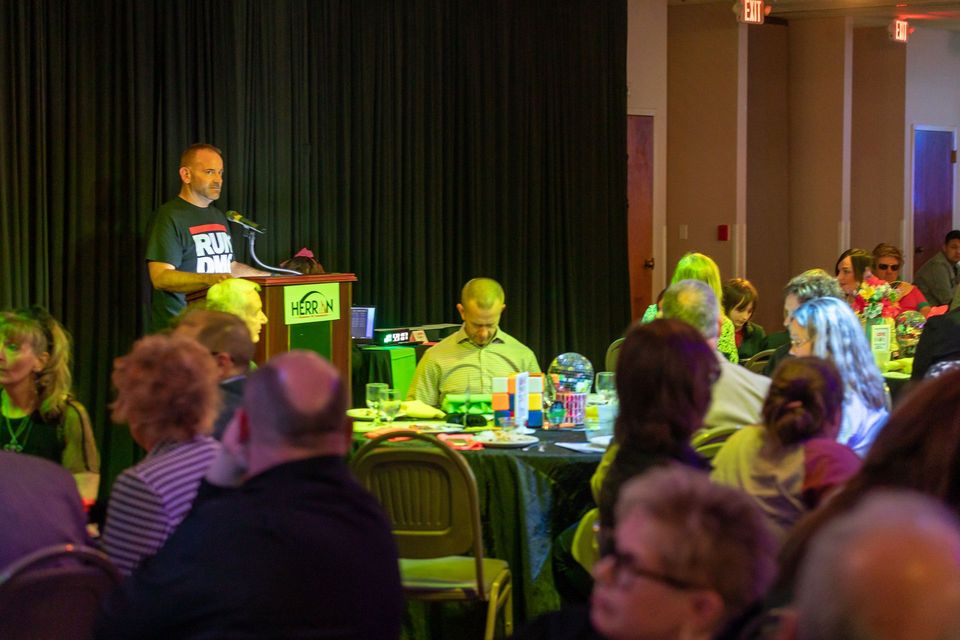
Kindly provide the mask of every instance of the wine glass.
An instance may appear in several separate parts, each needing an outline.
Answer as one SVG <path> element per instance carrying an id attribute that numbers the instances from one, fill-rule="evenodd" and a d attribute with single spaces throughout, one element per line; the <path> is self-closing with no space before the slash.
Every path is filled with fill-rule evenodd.
<path id="1" fill-rule="evenodd" d="M 380 424 L 380 407 L 388 387 L 386 383 L 375 383 L 366 383 L 366 394 L 365 399 L 368 409 L 373 410 L 374 419 L 373 423 L 375 426 Z"/>
<path id="2" fill-rule="evenodd" d="M 391 426 L 394 420 L 399 413 L 401 406 L 401 396 L 399 390 L 395 389 L 384 389 L 382 395 L 380 405 L 380 412 L 382 416 L 386 421 L 388 426 Z"/>
<path id="3" fill-rule="evenodd" d="M 615 373 L 608 371 L 597 372 L 595 385 L 596 391 L 602 398 L 604 404 L 612 404 L 616 399 Z"/>

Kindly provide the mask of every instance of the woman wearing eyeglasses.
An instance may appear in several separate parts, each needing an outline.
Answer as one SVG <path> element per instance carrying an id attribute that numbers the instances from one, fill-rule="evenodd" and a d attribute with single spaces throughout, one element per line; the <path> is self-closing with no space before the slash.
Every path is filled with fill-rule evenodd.
<path id="1" fill-rule="evenodd" d="M 837 441 L 848 446 L 861 458 L 865 456 L 877 435 L 885 423 L 889 414 L 883 380 L 872 354 L 859 320 L 849 305 L 835 298 L 816 298 L 803 304 L 794 312 L 788 328 L 791 342 L 790 354 L 797 357 L 814 355 L 831 361 L 839 371 L 844 387 L 843 417 Z"/>
<path id="2" fill-rule="evenodd" d="M 871 269 L 873 275 L 893 285 L 897 290 L 900 296 L 898 303 L 901 311 L 916 310 L 926 316 L 930 313 L 932 308 L 918 287 L 908 282 L 900 280 L 900 275 L 903 264 L 903 257 L 901 251 L 895 246 L 881 242 L 873 250 L 872 254 L 873 258 Z"/>

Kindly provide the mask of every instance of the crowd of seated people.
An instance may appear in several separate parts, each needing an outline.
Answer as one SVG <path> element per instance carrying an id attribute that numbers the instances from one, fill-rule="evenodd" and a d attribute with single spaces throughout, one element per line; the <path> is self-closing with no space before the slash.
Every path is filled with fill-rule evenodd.
<path id="1" fill-rule="evenodd" d="M 524 625 L 518 635 L 528 638 L 929 638 L 960 637 L 960 371 L 943 368 L 911 389 L 894 408 L 851 300 L 872 276 L 888 282 L 921 314 L 930 309 L 921 290 L 899 279 L 903 255 L 883 243 L 871 253 L 852 249 L 838 259 L 835 277 L 816 269 L 793 277 L 784 289 L 784 325 L 790 340 L 765 377 L 736 364 L 769 343 L 750 320 L 760 294 L 747 279 L 722 281 L 715 262 L 703 254 L 684 255 L 652 321 L 629 328 L 616 365 L 619 411 L 611 444 L 591 481 L 597 510 L 557 539 L 553 577 L 568 606 Z M 0 528 L 0 568 L 54 542 L 98 546 L 125 577 L 120 587 L 102 601 L 95 634 L 102 638 L 199 637 L 399 638 L 403 605 L 397 554 L 386 516 L 373 497 L 354 480 L 346 464 L 352 437 L 344 383 L 330 363 L 306 351 L 279 355 L 252 371 L 249 366 L 262 312 L 246 309 L 253 324 L 214 308 L 189 309 L 170 333 L 145 337 L 114 362 L 112 419 L 127 426 L 147 457 L 119 475 L 111 492 L 101 536 L 91 538 L 74 475 L 97 473 L 99 461 L 87 412 L 71 394 L 69 335 L 44 309 L 32 308 L 0 313 L 0 483 L 0 515 L 19 526 Z M 496 343 L 504 296 L 497 282 L 485 278 L 469 282 L 461 298 L 462 337 L 450 343 L 469 357 Z M 711 460 L 694 448 L 693 437 L 703 429 L 728 429 L 731 434 Z M 953 336 L 955 324 L 930 312 L 932 325 Z"/>

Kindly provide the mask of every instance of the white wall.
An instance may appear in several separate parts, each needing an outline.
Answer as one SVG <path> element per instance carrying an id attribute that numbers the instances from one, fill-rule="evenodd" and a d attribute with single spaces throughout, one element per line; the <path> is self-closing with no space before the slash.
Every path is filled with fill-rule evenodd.
<path id="1" fill-rule="evenodd" d="M 670 275 L 667 263 L 665 242 L 667 171 L 667 0 L 628 0 L 627 80 L 627 112 L 631 115 L 649 115 L 654 117 L 653 200 L 653 254 L 656 265 L 653 276 L 653 293 L 654 297 L 665 285 L 665 281 Z"/>

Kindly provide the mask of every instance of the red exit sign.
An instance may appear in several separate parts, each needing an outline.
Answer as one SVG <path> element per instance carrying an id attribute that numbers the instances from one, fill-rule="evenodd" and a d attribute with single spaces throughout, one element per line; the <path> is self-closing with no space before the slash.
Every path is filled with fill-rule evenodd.
<path id="1" fill-rule="evenodd" d="M 909 25 L 907 21 L 898 19 L 893 21 L 889 29 L 892 40 L 899 42 L 905 43 L 908 41 L 909 31 Z"/>
<path id="2" fill-rule="evenodd" d="M 750 24 L 763 24 L 765 13 L 764 0 L 740 0 L 739 4 L 738 19 L 739 22 Z"/>

